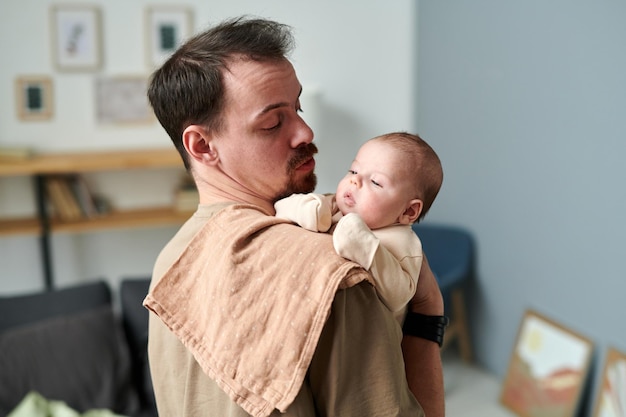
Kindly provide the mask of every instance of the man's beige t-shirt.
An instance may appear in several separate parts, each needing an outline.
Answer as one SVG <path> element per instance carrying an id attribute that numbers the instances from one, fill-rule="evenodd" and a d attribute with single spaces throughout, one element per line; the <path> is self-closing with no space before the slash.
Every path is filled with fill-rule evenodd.
<path id="1" fill-rule="evenodd" d="M 317 416 L 421 416 L 424 412 L 408 389 L 400 345 L 402 335 L 400 327 L 388 310 L 378 299 L 373 287 L 368 283 L 362 283 L 353 287 L 338 291 L 333 302 L 330 314 L 320 338 L 306 377 L 295 399 L 283 415 L 276 410 L 271 415 L 312 417 Z M 248 416 L 217 384 L 204 373 L 192 355 L 159 319 L 151 312 L 149 332 L 149 359 L 158 410 L 161 417 L 197 417 L 208 416 L 231 417 Z M 180 254 L 196 233 L 216 211 L 225 206 L 199 206 L 198 211 L 184 225 L 159 255 L 153 271 L 153 286 Z"/>

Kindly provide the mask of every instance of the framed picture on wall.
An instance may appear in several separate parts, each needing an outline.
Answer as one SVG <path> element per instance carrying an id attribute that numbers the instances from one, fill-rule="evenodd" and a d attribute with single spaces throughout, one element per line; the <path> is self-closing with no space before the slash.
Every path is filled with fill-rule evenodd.
<path id="1" fill-rule="evenodd" d="M 118 124 L 149 123 L 154 121 L 155 119 L 147 98 L 147 78 L 143 76 L 121 76 L 117 77 L 104 77 L 96 79 L 95 83 L 96 111 L 96 118 L 99 124 Z"/>
<path id="2" fill-rule="evenodd" d="M 53 97 L 52 78 L 44 76 L 21 76 L 16 79 L 15 83 L 16 103 L 17 115 L 20 120 L 30 121 L 37 120 L 46 120 L 51 118 L 53 114 Z"/>
<path id="3" fill-rule="evenodd" d="M 74 5 L 55 5 L 50 8 L 52 35 L 52 43 L 53 63 L 59 71 L 89 71 L 98 69 L 102 65 L 101 26 L 100 9 L 94 6 L 76 4 Z"/>
<path id="4" fill-rule="evenodd" d="M 192 12 L 189 8 L 172 6 L 147 7 L 146 14 L 147 46 L 147 59 L 149 68 L 154 68 L 159 66 L 191 35 L 193 21 Z"/>
<path id="5" fill-rule="evenodd" d="M 522 320 L 501 393 L 501 402 L 519 416 L 526 417 L 552 416 L 557 417 L 575 417 L 582 392 L 589 370 L 593 345 L 589 339 L 572 331 L 532 310 L 527 310 Z"/>
<path id="6" fill-rule="evenodd" d="M 626 417 L 626 353 L 619 351 L 614 348 L 608 348 L 606 354 L 604 368 L 602 374 L 601 384 L 597 393 L 595 402 L 594 417 Z"/>

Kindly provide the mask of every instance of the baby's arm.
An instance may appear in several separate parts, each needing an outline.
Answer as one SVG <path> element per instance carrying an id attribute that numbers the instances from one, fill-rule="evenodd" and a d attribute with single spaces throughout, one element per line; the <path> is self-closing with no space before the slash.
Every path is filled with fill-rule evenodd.
<path id="1" fill-rule="evenodd" d="M 335 248 L 339 255 L 358 263 L 370 272 L 373 277 L 375 287 L 383 303 L 393 312 L 402 311 L 415 294 L 422 258 L 421 244 L 412 231 L 402 228 L 394 228 L 372 232 L 357 214 L 348 214 L 340 220 L 333 234 L 333 240 Z"/>
<path id="2" fill-rule="evenodd" d="M 278 201 L 274 205 L 277 217 L 291 221 L 308 230 L 316 232 L 325 232 L 329 230 L 332 223 L 333 195 L 309 194 L 294 194 Z"/>

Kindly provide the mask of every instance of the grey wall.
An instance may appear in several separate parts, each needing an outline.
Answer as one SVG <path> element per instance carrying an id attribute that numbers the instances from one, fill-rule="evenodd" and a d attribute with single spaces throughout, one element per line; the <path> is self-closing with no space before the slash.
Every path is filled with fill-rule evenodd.
<path id="1" fill-rule="evenodd" d="M 470 303 L 476 351 L 479 362 L 501 376 L 505 373 L 520 320 L 526 308 L 532 308 L 595 341 L 597 354 L 596 370 L 603 365 L 604 351 L 609 344 L 626 351 L 626 308 L 622 298 L 626 292 L 626 220 L 626 165 L 623 160 L 626 150 L 626 7 L 625 1 L 541 0 L 510 2 L 495 0 L 422 1 L 418 5 L 418 130 L 442 156 L 445 172 L 444 188 L 429 219 L 464 225 L 474 232 L 478 245 L 478 276 Z"/>

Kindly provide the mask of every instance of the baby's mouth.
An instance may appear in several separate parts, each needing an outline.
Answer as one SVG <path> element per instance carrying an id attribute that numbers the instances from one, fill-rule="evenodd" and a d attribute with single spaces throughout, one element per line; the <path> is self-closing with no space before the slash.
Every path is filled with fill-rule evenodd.
<path id="1" fill-rule="evenodd" d="M 343 195 L 343 197 L 344 203 L 348 206 L 354 206 L 355 202 L 355 201 L 351 193 L 348 192 Z"/>

